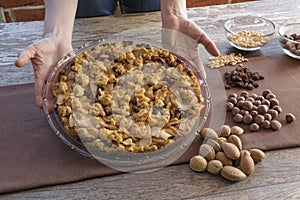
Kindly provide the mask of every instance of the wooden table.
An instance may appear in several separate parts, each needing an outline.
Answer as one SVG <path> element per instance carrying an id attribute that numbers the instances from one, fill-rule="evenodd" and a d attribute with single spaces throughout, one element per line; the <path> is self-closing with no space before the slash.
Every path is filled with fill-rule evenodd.
<path id="1" fill-rule="evenodd" d="M 1 195 L 2 199 L 31 199 L 35 198 L 44 199 L 203 199 L 300 199 L 300 148 L 289 149 L 266 152 L 266 159 L 261 163 L 257 164 L 254 174 L 243 181 L 235 183 L 228 182 L 219 177 L 215 177 L 207 173 L 193 173 L 186 164 L 168 167 L 155 172 L 140 174 L 133 174 L 129 173 L 87 180 L 75 183 L 37 189 L 11 194 Z M 216 43 L 221 52 L 225 54 L 237 51 L 226 42 L 223 24 L 226 19 L 243 14 L 256 15 L 267 18 L 275 22 L 277 27 L 286 22 L 300 21 L 299 16 L 300 2 L 292 0 L 263 0 L 253 2 L 205 7 L 188 9 L 189 17 L 203 28 L 206 32 Z M 148 13 L 115 17 L 111 16 L 98 18 L 77 19 L 74 31 L 74 47 L 77 47 L 88 41 L 105 38 L 117 33 L 122 36 L 135 36 L 140 38 L 159 41 L 161 20 L 159 12 Z M 18 53 L 31 43 L 39 39 L 42 33 L 43 21 L 33 22 L 0 24 L 0 85 L 9 85 L 33 82 L 33 72 L 30 64 L 20 69 L 15 68 L 13 63 Z M 283 54 L 278 42 L 278 37 L 276 33 L 267 45 L 259 51 L 249 53 L 243 52 L 246 57 L 276 55 Z"/>

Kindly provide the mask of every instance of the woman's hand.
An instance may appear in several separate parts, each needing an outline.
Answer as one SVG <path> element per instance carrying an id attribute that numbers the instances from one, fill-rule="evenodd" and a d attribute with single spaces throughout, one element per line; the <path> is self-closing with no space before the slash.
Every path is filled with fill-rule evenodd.
<path id="1" fill-rule="evenodd" d="M 36 103 L 41 109 L 43 105 L 43 93 L 46 81 L 51 71 L 56 65 L 59 60 L 72 50 L 72 46 L 70 41 L 63 38 L 58 38 L 49 36 L 51 37 L 46 37 L 35 43 L 29 46 L 20 54 L 15 63 L 16 67 L 22 67 L 26 65 L 30 60 L 34 71 L 35 85 Z"/>
<path id="2" fill-rule="evenodd" d="M 184 16 L 168 16 L 162 19 L 162 27 L 165 29 L 169 29 L 180 32 L 193 39 L 196 43 L 201 44 L 205 47 L 205 48 L 211 55 L 216 56 L 220 55 L 220 53 L 215 44 L 198 25 L 189 19 Z"/>
<path id="3" fill-rule="evenodd" d="M 202 44 L 205 48 L 211 55 L 216 56 L 220 55 L 219 51 L 214 43 L 199 26 L 188 18 L 186 10 L 186 0 L 161 0 L 161 5 L 162 31 L 162 42 L 164 47 L 187 58 L 191 62 L 195 65 L 200 73 L 205 80 L 206 78 L 206 73 L 199 54 L 199 44 Z"/>

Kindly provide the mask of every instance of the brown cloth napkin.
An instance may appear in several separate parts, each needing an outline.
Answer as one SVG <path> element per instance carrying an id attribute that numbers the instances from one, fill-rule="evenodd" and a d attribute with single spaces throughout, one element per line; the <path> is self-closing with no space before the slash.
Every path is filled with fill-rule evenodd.
<path id="1" fill-rule="evenodd" d="M 103 165 L 96 160 L 87 158 L 79 154 L 62 143 L 50 128 L 42 110 L 38 109 L 35 104 L 35 98 L 32 84 L 0 87 L 0 193 L 14 192 L 24 190 L 53 185 L 67 183 L 98 177 L 115 174 L 119 172 Z M 292 112 L 298 117 L 300 117 L 300 113 L 298 105 L 300 94 L 300 62 L 285 56 L 255 58 L 244 64 L 252 70 L 258 71 L 266 77 L 265 80 L 259 82 L 261 86 L 252 92 L 259 92 L 264 89 L 269 88 L 277 95 L 283 108 L 284 112 Z M 300 127 L 300 123 L 297 121 L 291 124 L 284 125 L 282 129 L 277 132 L 267 131 L 255 133 L 249 133 L 246 128 L 246 132 L 242 137 L 245 148 L 260 148 L 264 150 L 268 150 L 300 146 L 300 135 L 297 131 Z M 187 152 L 173 164 L 185 163 L 188 162 L 190 158 L 198 152 L 200 142 L 195 141 Z M 230 125 L 234 124 L 230 115 L 227 115 L 226 123 Z M 220 69 L 223 72 L 233 67 L 227 67 Z"/>
<path id="2" fill-rule="evenodd" d="M 278 131 L 276 131 L 261 129 L 257 132 L 251 132 L 249 129 L 249 125 L 243 125 L 243 124 L 234 122 L 231 113 L 227 113 L 226 119 L 225 123 L 229 125 L 238 125 L 244 128 L 245 132 L 241 137 L 244 149 L 259 148 L 263 150 L 272 150 L 291 147 L 300 147 L 300 103 L 300 61 L 289 57 L 285 55 L 280 56 L 260 57 L 252 58 L 247 62 L 243 63 L 243 67 L 247 67 L 253 72 L 258 72 L 266 78 L 258 81 L 259 87 L 247 92 L 261 95 L 263 90 L 270 89 L 276 96 L 283 110 L 283 112 L 279 115 L 278 119 L 282 124 L 282 128 Z M 286 121 L 285 117 L 287 113 L 293 113 L 298 119 L 289 125 Z M 220 70 L 223 76 L 225 71 L 230 71 L 236 68 L 232 66 L 221 67 Z M 226 91 L 228 94 L 233 92 L 240 93 L 243 89 L 232 88 Z"/>
<path id="3" fill-rule="evenodd" d="M 121 173 L 104 165 L 94 159 L 86 158 L 68 147 L 54 134 L 47 121 L 44 112 L 36 106 L 35 101 L 34 88 L 33 84 L 24 84 L 20 85 L 0 87 L 0 194 L 5 193 L 31 189 L 39 187 L 47 186 L 84 180 L 89 178 L 98 177 Z M 198 150 L 197 145 L 193 145 L 181 158 L 176 161 L 176 164 L 186 162 L 190 159 L 191 156 L 196 154 Z"/>

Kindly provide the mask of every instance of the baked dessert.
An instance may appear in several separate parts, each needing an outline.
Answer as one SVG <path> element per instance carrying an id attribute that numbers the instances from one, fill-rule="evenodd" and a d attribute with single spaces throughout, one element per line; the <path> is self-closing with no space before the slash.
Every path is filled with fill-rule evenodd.
<path id="1" fill-rule="evenodd" d="M 204 106 L 199 83 L 197 78 L 183 59 L 162 48 L 145 44 L 138 44 L 128 41 L 111 41 L 104 44 L 94 46 L 75 57 L 73 62 L 61 71 L 56 82 L 53 86 L 54 110 L 65 131 L 77 140 L 90 147 L 102 150 L 118 150 L 137 153 L 149 152 L 164 148 L 173 143 L 179 138 L 189 133 L 199 117 L 201 111 Z"/>

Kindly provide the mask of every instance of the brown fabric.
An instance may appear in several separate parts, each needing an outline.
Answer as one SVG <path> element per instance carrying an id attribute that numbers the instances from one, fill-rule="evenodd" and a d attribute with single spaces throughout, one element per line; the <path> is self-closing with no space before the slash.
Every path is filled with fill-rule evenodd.
<path id="1" fill-rule="evenodd" d="M 279 101 L 283 111 L 279 116 L 278 119 L 283 125 L 279 131 L 266 130 L 262 129 L 258 132 L 253 132 L 249 131 L 249 126 L 241 125 L 245 130 L 245 134 L 241 136 L 242 141 L 244 145 L 244 149 L 257 148 L 264 150 L 271 150 L 292 147 L 300 147 L 300 111 L 299 107 L 300 93 L 300 60 L 293 59 L 285 55 L 276 56 L 252 58 L 247 62 L 243 63 L 243 66 L 248 68 L 253 72 L 258 71 L 266 79 L 258 81 L 259 87 L 248 93 L 252 93 L 261 94 L 263 90 L 270 89 L 276 96 Z M 286 124 L 285 115 L 288 113 L 293 113 L 298 119 L 294 122 L 290 124 Z M 233 122 L 232 114 L 227 112 L 226 123 L 230 125 L 237 124 Z M 220 68 L 220 71 L 223 75 L 225 71 L 230 71 L 235 68 L 231 66 Z M 227 94 L 234 92 L 238 93 L 243 89 L 229 89 Z"/>
<path id="2" fill-rule="evenodd" d="M 90 178 L 115 174 L 120 172 L 105 166 L 96 160 L 84 157 L 68 147 L 54 134 L 47 121 L 44 112 L 36 107 L 35 102 L 34 88 L 32 84 L 26 84 L 12 86 L 0 87 L 0 193 L 14 192 L 24 190 L 40 187 L 65 183 L 73 182 Z M 176 163 L 188 162 L 190 155 L 194 155 L 198 151 L 197 146 L 193 145 L 193 147 L 187 151 L 187 155 L 183 156 Z"/>
<path id="3" fill-rule="evenodd" d="M 120 173 L 103 165 L 97 161 L 82 156 L 70 149 L 57 138 L 49 126 L 42 110 L 38 109 L 35 104 L 35 100 L 33 88 L 33 84 L 26 84 L 14 86 L 0 87 L 0 193 L 12 192 L 46 186 L 78 181 L 90 178 Z M 300 118 L 300 113 L 297 100 L 299 99 L 300 91 L 300 61 L 288 58 L 287 56 L 280 56 L 276 57 L 255 58 L 244 64 L 252 70 L 258 71 L 267 78 L 260 82 L 260 87 L 252 92 L 260 92 L 264 89 L 269 88 L 277 95 L 284 110 L 281 116 L 286 112 L 293 112 L 296 116 Z M 246 132 L 242 137 L 245 148 L 260 148 L 264 150 L 269 150 L 300 146 L 300 135 L 297 130 L 300 130 L 300 124 L 297 120 L 295 123 L 284 125 L 282 129 L 278 132 L 268 131 L 253 133 Z M 190 149 L 179 159 L 173 164 L 185 163 L 194 155 L 198 152 L 200 141 L 193 143 Z M 232 118 L 229 114 L 225 122 L 231 126 L 233 123 Z M 227 67 L 220 69 L 223 72 L 233 67 Z"/>

